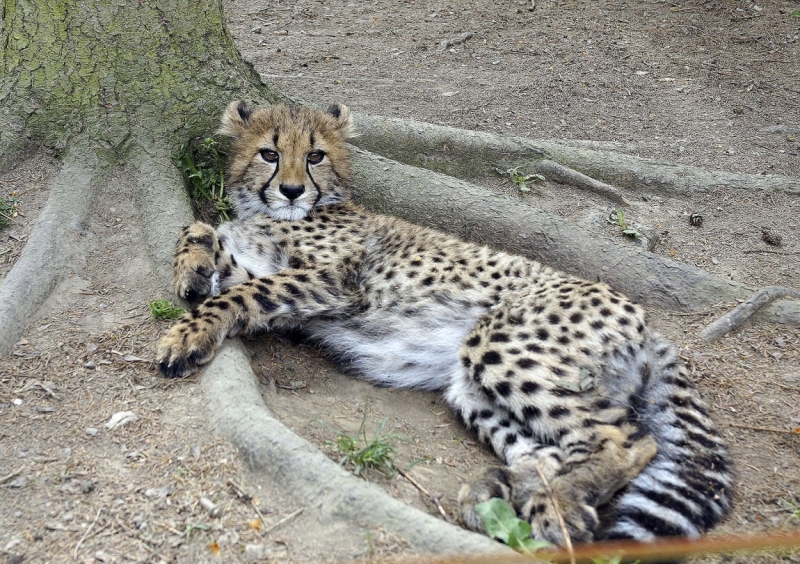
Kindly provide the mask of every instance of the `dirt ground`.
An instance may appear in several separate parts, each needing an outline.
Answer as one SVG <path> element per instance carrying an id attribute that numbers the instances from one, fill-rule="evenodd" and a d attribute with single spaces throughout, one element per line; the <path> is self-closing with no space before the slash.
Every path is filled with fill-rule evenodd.
<path id="1" fill-rule="evenodd" d="M 591 1 L 579 2 L 527 1 L 389 2 L 227 0 L 230 29 L 239 48 L 265 78 L 296 98 L 319 105 L 342 101 L 358 111 L 520 136 L 603 141 L 635 155 L 720 170 L 800 176 L 800 18 L 792 14 L 800 5 L 787 1 L 631 2 Z M 131 198 L 121 190 L 116 200 L 99 202 L 87 231 L 104 242 L 31 319 L 30 327 L 11 355 L 0 360 L 0 558 L 8 562 L 152 562 L 331 561 L 409 553 L 406 541 L 384 530 L 322 521 L 314 510 L 280 492 L 264 478 L 250 472 L 234 450 L 208 428 L 197 383 L 162 381 L 151 362 L 156 340 L 168 323 L 151 321 L 146 302 L 168 296 L 156 285 L 144 251 L 129 242 L 142 239 Z M 699 329 L 732 306 L 721 304 L 700 313 L 649 312 L 653 323 L 678 344 L 733 453 L 737 474 L 736 507 L 717 534 L 735 534 L 800 529 L 800 437 L 790 431 L 800 425 L 800 328 L 753 323 L 709 346 L 698 339 Z M 385 430 L 396 436 L 397 461 L 454 516 L 457 488 L 494 461 L 434 395 L 378 389 L 345 376 L 312 348 L 263 336 L 246 340 L 268 405 L 286 424 L 336 458 L 336 431 L 355 434 L 362 422 L 369 437 L 385 418 Z M 776 284 L 800 288 L 800 207 L 796 195 L 719 191 L 683 198 L 648 192 L 634 198 L 627 219 L 658 234 L 653 251 L 757 287 Z M 47 183 L 58 163 L 41 154 L 0 178 L 0 196 L 15 196 L 22 212 L 0 236 L 0 281 L 14 264 L 47 197 Z M 613 206 L 597 196 L 546 183 L 519 197 L 614 240 L 625 240 L 618 227 L 607 221 Z M 436 515 L 436 510 L 407 480 L 367 474 L 397 497 Z M 800 551 L 790 553 L 708 557 L 701 562 L 800 562 Z M 481 180 L 490 188 L 516 194 L 518 187 L 497 176 Z M 137 419 L 111 430 L 105 426 L 115 413 L 130 411 Z M 761 237 L 764 226 L 781 235 L 781 246 L 770 246 Z M 703 227 L 689 226 L 689 213 L 702 214 Z M 470 32 L 467 41 L 441 46 Z"/>

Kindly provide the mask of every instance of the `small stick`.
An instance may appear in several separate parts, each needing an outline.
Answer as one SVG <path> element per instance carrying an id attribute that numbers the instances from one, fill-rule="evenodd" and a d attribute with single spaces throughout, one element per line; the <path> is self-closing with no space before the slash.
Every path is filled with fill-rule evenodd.
<path id="1" fill-rule="evenodd" d="M 757 291 L 744 302 L 709 325 L 700 332 L 700 337 L 708 342 L 712 342 L 738 327 L 759 311 L 777 299 L 785 297 L 800 298 L 800 292 L 791 288 L 779 286 L 768 286 Z"/>
<path id="2" fill-rule="evenodd" d="M 768 253 L 782 255 L 795 255 L 800 254 L 800 251 L 782 251 L 766 249 L 752 249 L 748 250 L 743 250 L 742 253 Z"/>
<path id="3" fill-rule="evenodd" d="M 566 528 L 566 524 L 556 499 L 553 493 L 552 489 L 543 472 L 540 465 L 536 465 L 535 468 L 545 488 L 549 498 L 554 507 L 565 542 L 565 547 L 569 555 L 571 564 L 576 564 L 576 560 L 570 536 Z"/>
<path id="4" fill-rule="evenodd" d="M 407 480 L 433 503 L 436 507 L 438 511 L 445 521 L 452 524 L 454 523 L 442 506 L 439 500 L 439 498 L 434 496 L 415 480 L 404 471 L 398 468 L 396 468 L 398 473 Z"/>
<path id="5" fill-rule="evenodd" d="M 20 469 L 0 478 L 0 484 L 3 484 L 11 480 L 17 476 L 22 472 L 23 468 L 20 468 Z"/>
<path id="6" fill-rule="evenodd" d="M 73 558 L 77 558 L 77 554 L 80 547 L 83 542 L 96 523 L 102 510 L 102 507 L 98 509 L 96 516 L 76 545 L 73 554 Z"/>
<path id="7" fill-rule="evenodd" d="M 755 426 L 733 423 L 728 423 L 733 427 L 754 430 L 759 431 L 772 432 L 786 434 L 800 435 L 800 430 L 788 430 L 769 427 L 765 427 Z"/>
<path id="8" fill-rule="evenodd" d="M 263 530 L 262 533 L 266 534 L 290 521 L 302 513 L 306 509 L 302 506 L 301 508 L 288 515 L 272 525 Z"/>
<path id="9" fill-rule="evenodd" d="M 254 499 L 231 480 L 227 480 L 227 485 L 233 489 L 237 497 L 246 503 L 248 503 L 254 510 L 263 526 L 267 528 L 269 527 L 262 513 L 255 503 Z"/>

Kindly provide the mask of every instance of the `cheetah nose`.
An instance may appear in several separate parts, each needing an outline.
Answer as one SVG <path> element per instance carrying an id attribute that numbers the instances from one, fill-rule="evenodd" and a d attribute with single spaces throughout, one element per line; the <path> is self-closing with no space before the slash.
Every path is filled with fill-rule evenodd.
<path id="1" fill-rule="evenodd" d="M 305 191 L 305 187 L 301 185 L 286 185 L 280 184 L 279 191 L 291 201 L 292 201 L 299 197 Z"/>

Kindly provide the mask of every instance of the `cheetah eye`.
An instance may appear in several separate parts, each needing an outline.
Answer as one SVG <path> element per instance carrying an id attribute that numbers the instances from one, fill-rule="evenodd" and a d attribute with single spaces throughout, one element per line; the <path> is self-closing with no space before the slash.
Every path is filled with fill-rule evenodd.
<path id="1" fill-rule="evenodd" d="M 268 163 L 276 163 L 279 159 L 278 153 L 272 150 L 268 149 L 262 149 L 260 152 L 261 157 Z"/>
<path id="2" fill-rule="evenodd" d="M 308 162 L 312 165 L 316 165 L 322 162 L 325 156 L 324 151 L 316 150 L 309 153 L 307 157 Z"/>

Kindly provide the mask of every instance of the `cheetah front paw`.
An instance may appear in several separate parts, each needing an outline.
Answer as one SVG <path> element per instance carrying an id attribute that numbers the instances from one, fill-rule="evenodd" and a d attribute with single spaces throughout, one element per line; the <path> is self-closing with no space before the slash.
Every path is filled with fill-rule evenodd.
<path id="1" fill-rule="evenodd" d="M 214 292 L 214 280 L 216 273 L 214 266 L 213 260 L 204 260 L 203 263 L 188 265 L 181 265 L 181 267 L 176 267 L 173 273 L 172 284 L 175 293 L 180 297 L 192 303 L 196 303 L 213 294 Z"/>
<path id="2" fill-rule="evenodd" d="M 172 327 L 160 341 L 157 349 L 156 360 L 162 373 L 167 377 L 173 378 L 186 376 L 195 372 L 203 365 L 210 361 L 226 336 L 226 332 L 221 330 L 212 323 L 193 320 L 187 315 Z"/>

